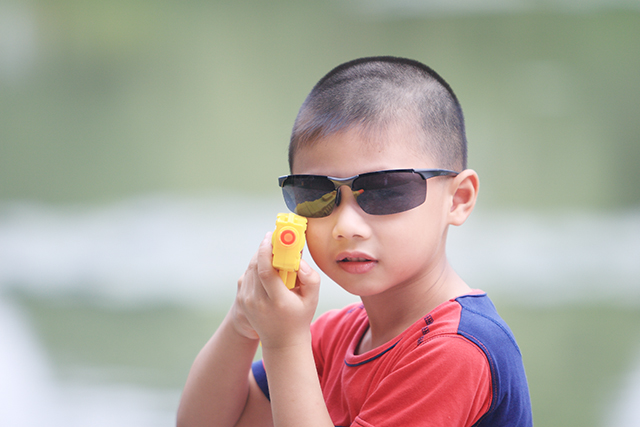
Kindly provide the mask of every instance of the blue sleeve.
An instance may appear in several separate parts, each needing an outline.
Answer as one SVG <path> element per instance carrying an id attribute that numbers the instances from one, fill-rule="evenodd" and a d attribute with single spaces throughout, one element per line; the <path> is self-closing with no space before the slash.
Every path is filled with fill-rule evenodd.
<path id="1" fill-rule="evenodd" d="M 252 364 L 252 372 L 255 379 L 258 385 L 266 397 L 270 402 L 270 397 L 267 378 L 265 369 L 262 360 L 258 360 Z"/>
<path id="2" fill-rule="evenodd" d="M 487 426 L 509 426 L 528 427 L 533 426 L 531 405 L 527 380 L 520 350 L 511 331 L 505 322 L 501 319 L 489 298 L 484 295 L 467 295 L 456 299 L 462 307 L 458 333 L 476 344 L 485 354 L 489 362 L 492 376 L 493 397 L 489 410 L 474 426 L 478 427 Z"/>

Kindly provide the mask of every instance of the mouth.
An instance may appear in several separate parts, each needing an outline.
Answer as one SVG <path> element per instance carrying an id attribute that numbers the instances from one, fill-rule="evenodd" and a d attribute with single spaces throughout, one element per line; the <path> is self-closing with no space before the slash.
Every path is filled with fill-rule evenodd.
<path id="1" fill-rule="evenodd" d="M 336 258 L 336 263 L 346 272 L 354 274 L 361 274 L 369 272 L 376 266 L 378 262 L 375 258 L 363 253 L 341 253 Z"/>
<path id="2" fill-rule="evenodd" d="M 376 259 L 368 254 L 363 252 L 355 252 L 357 251 L 349 252 L 344 251 L 336 256 L 336 261 L 340 263 L 341 262 L 376 262 Z"/>
<path id="3" fill-rule="evenodd" d="M 369 258 L 361 257 L 345 257 L 337 260 L 338 263 L 355 262 L 375 262 L 375 260 Z"/>

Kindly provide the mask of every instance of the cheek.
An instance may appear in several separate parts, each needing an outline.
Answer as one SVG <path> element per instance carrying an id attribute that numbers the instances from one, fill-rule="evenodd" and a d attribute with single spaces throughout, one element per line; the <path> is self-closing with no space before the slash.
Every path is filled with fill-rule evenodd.
<path id="1" fill-rule="evenodd" d="M 384 243 L 383 245 L 385 253 L 393 256 L 393 259 L 405 261 L 411 263 L 421 256 L 421 254 L 429 239 L 424 235 L 423 231 L 415 228 L 410 229 L 405 227 L 393 233 L 393 230 L 384 230 L 389 232 L 380 238 Z"/>
<path id="2" fill-rule="evenodd" d="M 308 225 L 306 233 L 307 247 L 311 256 L 319 267 L 322 267 L 323 259 L 326 258 L 326 249 L 328 246 L 326 240 L 328 235 L 330 238 L 330 230 L 327 230 L 327 226 L 323 226 L 322 222 L 316 219 L 309 219 Z"/>
<path id="3" fill-rule="evenodd" d="M 384 245 L 388 251 L 395 253 L 400 257 L 409 260 L 420 260 L 423 256 L 428 256 L 431 251 L 439 246 L 442 239 L 443 228 L 439 217 L 426 209 L 413 211 L 404 218 L 402 222 L 392 227 L 386 227 L 382 229 L 385 235 L 384 240 Z"/>

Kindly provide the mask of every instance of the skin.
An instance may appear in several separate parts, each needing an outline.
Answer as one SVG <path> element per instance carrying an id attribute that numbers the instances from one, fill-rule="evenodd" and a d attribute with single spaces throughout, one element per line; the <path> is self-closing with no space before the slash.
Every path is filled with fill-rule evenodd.
<path id="1" fill-rule="evenodd" d="M 302 418 L 307 426 L 333 426 L 322 397 L 311 349 L 310 325 L 317 305 L 320 278 L 303 260 L 298 275 L 298 286 L 289 292 L 271 265 L 271 233 L 268 233 L 238 283 L 237 297 L 225 320 L 198 356 L 189 375 L 178 413 L 178 426 L 297 426 Z M 449 225 L 461 225 L 473 210 L 478 192 L 478 176 L 473 170 L 465 170 L 455 177 L 437 177 L 428 180 L 427 200 L 423 205 L 399 214 L 376 216 L 364 213 L 347 187 L 342 187 L 341 202 L 327 218 L 308 219 L 307 246 L 319 268 L 347 291 L 360 296 L 366 309 L 370 325 L 358 348 L 359 353 L 367 352 L 394 338 L 422 316 L 449 299 L 468 293 L 470 289 L 452 269 L 446 258 L 445 245 Z M 414 131 L 399 124 L 374 135 L 354 129 L 331 135 L 295 153 L 293 174 L 312 174 L 345 177 L 378 170 L 409 168 L 436 168 L 441 167 L 420 149 Z M 269 379 L 271 402 L 262 394 L 251 374 L 247 375 L 259 338 L 262 344 L 263 359 Z"/>

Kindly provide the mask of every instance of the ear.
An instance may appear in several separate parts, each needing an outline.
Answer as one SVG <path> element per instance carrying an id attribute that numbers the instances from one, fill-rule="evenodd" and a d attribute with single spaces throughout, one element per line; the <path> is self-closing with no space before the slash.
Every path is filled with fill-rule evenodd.
<path id="1" fill-rule="evenodd" d="M 470 215 L 475 205 L 477 199 L 479 188 L 479 178 L 477 173 L 470 169 L 466 169 L 456 176 L 451 183 L 451 188 L 452 200 L 450 210 L 448 214 L 449 218 L 449 224 L 457 226 L 462 225 Z"/>

